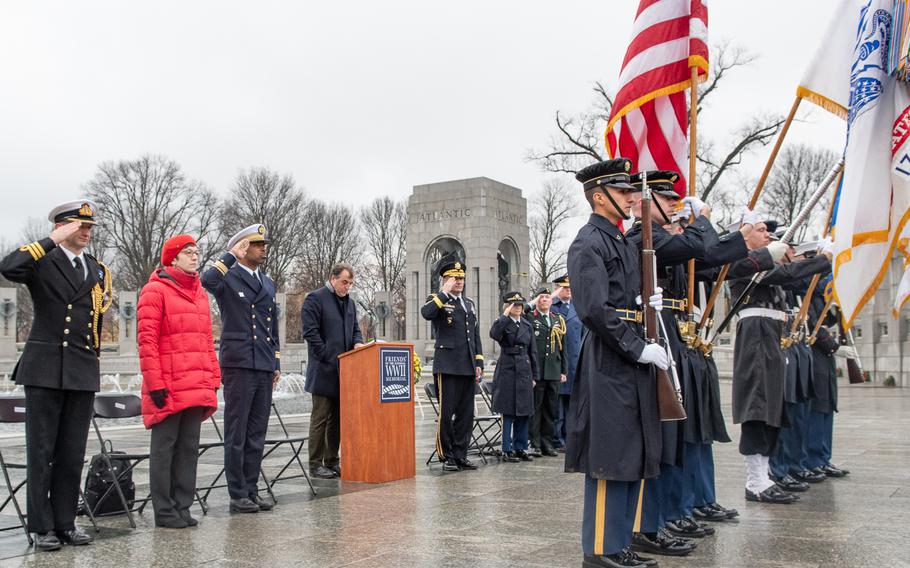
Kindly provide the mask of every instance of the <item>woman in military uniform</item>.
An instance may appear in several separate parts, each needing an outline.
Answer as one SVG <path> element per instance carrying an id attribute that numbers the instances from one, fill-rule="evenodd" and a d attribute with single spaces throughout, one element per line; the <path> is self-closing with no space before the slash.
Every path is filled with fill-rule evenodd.
<path id="1" fill-rule="evenodd" d="M 501 354 L 494 372 L 492 410 L 502 415 L 502 444 L 503 460 L 507 462 L 532 461 L 532 457 L 527 454 L 529 421 L 534 409 L 533 387 L 537 380 L 537 359 L 532 326 L 523 316 L 525 299 L 517 292 L 508 292 L 503 296 L 504 312 L 492 325 L 489 336 L 501 346 Z"/>

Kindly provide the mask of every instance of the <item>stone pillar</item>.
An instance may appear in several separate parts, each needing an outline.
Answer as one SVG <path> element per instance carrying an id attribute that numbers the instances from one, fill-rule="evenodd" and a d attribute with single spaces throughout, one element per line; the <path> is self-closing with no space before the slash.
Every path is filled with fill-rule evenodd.
<path id="1" fill-rule="evenodd" d="M 16 345 L 17 319 L 16 288 L 0 288 L 0 359 L 15 359 L 17 354 Z"/>
<path id="2" fill-rule="evenodd" d="M 282 292 L 278 292 L 276 295 L 275 302 L 278 310 L 279 326 L 279 345 L 282 350 L 286 349 L 287 327 L 287 319 L 286 308 L 287 304 L 286 299 L 286 293 Z"/>
<path id="3" fill-rule="evenodd" d="M 118 291 L 119 306 L 118 333 L 118 353 L 121 355 L 136 354 L 137 350 L 136 323 L 137 307 L 137 297 L 138 295 L 136 291 Z"/>

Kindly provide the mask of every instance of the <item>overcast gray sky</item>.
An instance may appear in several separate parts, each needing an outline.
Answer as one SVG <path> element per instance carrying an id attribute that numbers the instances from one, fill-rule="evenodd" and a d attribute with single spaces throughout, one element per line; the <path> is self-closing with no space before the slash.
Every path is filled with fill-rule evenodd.
<path id="1" fill-rule="evenodd" d="M 413 185 L 483 175 L 533 193 L 547 177 L 522 159 L 527 148 L 544 144 L 552 132 L 554 111 L 580 111 L 592 100 L 591 83 L 603 79 L 614 88 L 638 0 L 537 2 L 515 1 L 442 3 L 421 1 L 364 2 L 162 1 L 151 2 L 5 2 L 0 13 L 0 179 L 5 219 L 0 236 L 17 242 L 26 217 L 44 217 L 53 204 L 82 194 L 80 189 L 102 161 L 135 158 L 145 153 L 161 153 L 181 163 L 186 173 L 225 193 L 239 168 L 262 165 L 292 174 L 310 195 L 328 200 L 365 201 L 376 195 L 407 196 Z M 802 71 L 821 39 L 833 2 L 825 0 L 743 2 L 728 0 L 709 3 L 710 40 L 729 39 L 761 55 L 756 64 L 728 79 L 700 118 L 700 128 L 718 139 L 745 113 L 760 110 L 786 113 Z M 816 111 L 811 122 L 794 127 L 790 139 L 841 148 L 844 128 L 840 120 Z"/>

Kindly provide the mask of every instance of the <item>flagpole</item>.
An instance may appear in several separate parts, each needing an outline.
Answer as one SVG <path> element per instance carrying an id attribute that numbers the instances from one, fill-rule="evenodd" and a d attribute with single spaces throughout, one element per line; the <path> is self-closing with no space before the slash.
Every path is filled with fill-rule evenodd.
<path id="1" fill-rule="evenodd" d="M 690 84 L 690 117 L 689 124 L 690 128 L 689 147 L 689 160 L 688 193 L 690 197 L 696 195 L 696 159 L 697 137 L 698 98 L 697 91 L 698 67 L 693 66 L 689 69 L 691 73 Z M 690 317 L 693 313 L 695 293 L 695 259 L 689 259 L 688 266 L 687 311 Z M 694 222 L 694 211 L 690 221 Z"/>
<path id="2" fill-rule="evenodd" d="M 794 119 L 802 98 L 797 96 L 784 123 L 763 171 L 754 190 L 748 205 L 748 209 L 754 209 L 761 194 L 764 185 L 767 179 L 791 124 Z M 729 269 L 729 265 L 724 265 L 720 272 L 706 304 L 705 309 L 697 328 L 697 331 L 701 331 L 710 318 L 712 312 L 722 285 L 726 279 Z"/>

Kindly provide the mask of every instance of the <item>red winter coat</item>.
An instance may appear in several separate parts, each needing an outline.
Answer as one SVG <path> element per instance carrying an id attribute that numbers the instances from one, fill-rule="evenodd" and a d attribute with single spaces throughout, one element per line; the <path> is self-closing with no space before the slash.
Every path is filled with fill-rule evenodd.
<path id="1" fill-rule="evenodd" d="M 198 275 L 189 275 L 174 267 L 154 271 L 139 296 L 137 315 L 137 331 L 142 379 L 142 412 L 146 429 L 168 417 L 187 408 L 201 406 L 207 409 L 203 419 L 207 419 L 217 408 L 217 390 L 220 386 L 221 372 L 214 348 L 210 310 L 207 294 L 201 286 Z M 161 389 L 167 389 L 166 405 L 159 409 L 154 403 L 148 393 Z"/>

